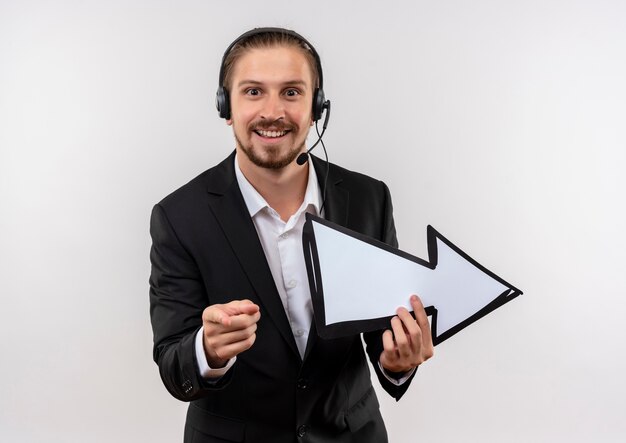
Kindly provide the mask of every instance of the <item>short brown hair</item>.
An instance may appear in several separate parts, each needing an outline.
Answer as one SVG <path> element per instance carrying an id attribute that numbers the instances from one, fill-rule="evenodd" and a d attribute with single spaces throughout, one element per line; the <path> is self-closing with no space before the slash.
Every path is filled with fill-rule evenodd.
<path id="1" fill-rule="evenodd" d="M 286 31 L 276 30 L 254 34 L 241 40 L 234 44 L 228 53 L 224 58 L 222 70 L 223 82 L 220 86 L 224 86 L 229 92 L 232 85 L 232 73 L 235 63 L 247 52 L 252 49 L 265 49 L 279 47 L 291 47 L 298 48 L 305 57 L 309 65 L 312 77 L 314 88 L 320 87 L 320 74 L 318 71 L 318 63 L 314 51 L 307 42 Z"/>

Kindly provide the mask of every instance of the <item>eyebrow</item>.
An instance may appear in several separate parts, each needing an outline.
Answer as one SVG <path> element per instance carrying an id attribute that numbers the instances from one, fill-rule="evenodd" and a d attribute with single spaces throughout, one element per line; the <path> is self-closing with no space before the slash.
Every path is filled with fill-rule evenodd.
<path id="1" fill-rule="evenodd" d="M 237 87 L 241 87 L 245 85 L 259 86 L 264 84 L 265 83 L 259 81 L 253 80 L 241 80 L 237 85 Z M 282 83 L 282 85 L 287 86 L 295 86 L 306 87 L 307 85 L 308 84 L 304 81 L 300 80 L 293 80 Z"/>

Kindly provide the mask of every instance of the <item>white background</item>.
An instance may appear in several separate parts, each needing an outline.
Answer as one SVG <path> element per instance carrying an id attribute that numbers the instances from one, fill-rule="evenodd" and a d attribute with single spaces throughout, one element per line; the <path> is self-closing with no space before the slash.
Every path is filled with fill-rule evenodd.
<path id="1" fill-rule="evenodd" d="M 392 442 L 588 442 L 624 441 L 626 437 L 626 335 L 624 331 L 626 248 L 624 196 L 626 188 L 626 5 L 622 0 L 438 1 L 230 1 L 0 1 L 0 440 L 4 442 L 181 442 L 185 405 L 167 395 L 152 359 L 148 303 L 149 248 L 148 219 L 153 203 L 229 154 L 234 147 L 231 131 L 217 116 L 213 103 L 222 51 L 239 33 L 256 26 L 278 25 L 295 29 L 313 41 L 323 60 L 326 96 L 332 100 L 333 112 L 325 141 L 332 161 L 386 181 L 391 188 L 401 248 L 426 259 L 426 227 L 429 223 L 483 264 L 524 291 L 520 297 L 436 348 L 436 357 L 423 366 L 408 393 L 399 403 L 379 394 Z"/>

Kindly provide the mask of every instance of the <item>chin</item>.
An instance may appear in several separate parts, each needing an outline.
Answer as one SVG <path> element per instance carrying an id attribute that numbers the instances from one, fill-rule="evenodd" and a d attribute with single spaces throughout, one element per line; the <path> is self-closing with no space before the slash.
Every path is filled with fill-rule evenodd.
<path id="1" fill-rule="evenodd" d="M 299 155 L 299 152 L 294 152 L 287 155 L 281 156 L 267 156 L 266 158 L 262 158 L 255 156 L 248 156 L 251 162 L 260 167 L 268 169 L 277 170 L 282 169 L 295 162 L 296 157 Z"/>
<path id="2" fill-rule="evenodd" d="M 295 162 L 296 159 L 304 146 L 304 142 L 297 148 L 292 149 L 285 153 L 281 153 L 279 147 L 260 148 L 256 148 L 252 146 L 244 147 L 241 143 L 237 143 L 239 147 L 249 160 L 250 162 L 259 167 L 274 170 L 279 170 L 284 168 Z"/>

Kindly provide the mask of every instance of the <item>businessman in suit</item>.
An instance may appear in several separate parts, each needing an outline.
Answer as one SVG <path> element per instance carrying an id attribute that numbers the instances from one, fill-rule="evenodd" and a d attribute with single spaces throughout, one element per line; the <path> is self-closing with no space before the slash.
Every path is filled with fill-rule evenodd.
<path id="1" fill-rule="evenodd" d="M 295 32 L 276 28 L 259 28 L 242 35 L 227 49 L 222 64 L 217 101 L 219 113 L 234 130 L 236 149 L 230 156 L 162 200 L 152 211 L 151 226 L 153 245 L 151 250 L 150 307 L 154 338 L 154 357 L 167 390 L 176 398 L 189 402 L 184 438 L 185 442 L 387 442 L 387 436 L 359 335 L 325 341 L 316 335 L 301 241 L 305 213 L 312 213 L 397 247 L 390 194 L 384 183 L 312 157 L 307 162 L 305 141 L 311 126 L 327 111 L 320 60 L 312 45 Z M 411 295 L 415 318 L 405 308 L 399 308 L 387 330 L 364 334 L 367 355 L 383 388 L 397 400 L 406 392 L 418 366 L 434 354 L 428 321 L 419 298 Z"/>

